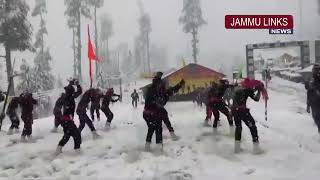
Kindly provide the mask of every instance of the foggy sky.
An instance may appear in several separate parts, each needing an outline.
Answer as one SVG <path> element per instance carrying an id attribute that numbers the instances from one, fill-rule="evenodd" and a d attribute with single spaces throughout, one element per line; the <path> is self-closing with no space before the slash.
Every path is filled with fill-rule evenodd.
<path id="1" fill-rule="evenodd" d="M 318 17 L 316 0 L 303 1 L 302 10 L 302 26 L 300 26 L 299 0 L 202 0 L 203 15 L 208 24 L 201 29 L 200 34 L 200 52 L 199 63 L 211 67 L 218 68 L 222 65 L 225 70 L 229 70 L 236 59 L 242 62 L 245 58 L 244 45 L 248 43 L 265 42 L 269 42 L 277 40 L 313 40 L 317 38 L 320 33 L 316 24 L 320 22 L 320 18 Z M 182 26 L 177 22 L 181 13 L 183 0 L 142 0 L 145 11 L 150 14 L 152 26 L 151 43 L 158 45 L 167 49 L 169 56 L 166 63 L 174 67 L 182 65 L 177 63 L 177 58 L 182 56 L 191 62 L 191 35 L 183 33 Z M 47 41 L 48 46 L 50 47 L 53 58 L 53 66 L 55 74 L 59 74 L 63 77 L 72 76 L 73 53 L 71 48 L 72 42 L 72 32 L 67 28 L 66 24 L 64 0 L 47 0 L 48 4 L 47 26 L 49 34 Z M 224 28 L 224 16 L 228 14 L 290 14 L 294 16 L 295 27 L 294 31 L 295 35 L 269 35 L 268 30 L 228 30 Z M 99 14 L 108 13 L 112 17 L 114 24 L 114 35 L 110 42 L 111 48 L 115 47 L 122 42 L 129 42 L 129 49 L 133 49 L 133 39 L 138 33 L 138 26 L 137 19 L 139 15 L 139 11 L 136 0 L 105 0 L 105 4 L 103 8 L 99 9 Z M 87 48 L 86 25 L 89 24 L 93 32 L 93 20 L 85 20 L 82 24 L 82 51 L 83 75 L 88 76 L 87 69 L 88 62 L 87 57 Z M 23 57 L 33 61 L 31 53 L 15 53 L 14 57 L 21 58 Z M 38 23 L 39 19 L 32 18 L 32 23 L 34 26 L 34 35 L 38 27 Z M 25 0 L 30 4 L 30 8 L 33 8 L 34 0 Z M 299 27 L 303 27 L 301 32 Z M 93 38 L 94 33 L 91 33 Z"/>

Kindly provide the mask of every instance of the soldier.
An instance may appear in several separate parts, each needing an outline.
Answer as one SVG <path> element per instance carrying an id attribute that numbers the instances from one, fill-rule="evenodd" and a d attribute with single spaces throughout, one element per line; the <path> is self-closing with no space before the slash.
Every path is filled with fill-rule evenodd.
<path id="1" fill-rule="evenodd" d="M 22 132 L 21 139 L 22 142 L 27 142 L 26 136 L 27 137 L 29 138 L 27 139 L 33 141 L 32 136 L 32 130 L 33 118 L 33 114 L 34 104 L 35 106 L 38 102 L 33 98 L 32 93 L 26 92 L 20 95 L 21 114 L 21 118 L 24 123 L 24 128 Z"/>
<path id="2" fill-rule="evenodd" d="M 59 126 L 60 124 L 61 126 L 62 118 L 62 109 L 65 96 L 65 93 L 62 93 L 60 97 L 57 100 L 54 107 L 53 113 L 55 117 L 54 120 L 54 127 L 51 131 L 51 132 L 56 133 Z"/>
<path id="3" fill-rule="evenodd" d="M 237 153 L 241 152 L 242 150 L 240 146 L 241 145 L 242 123 L 242 121 L 247 125 L 250 130 L 252 138 L 253 144 L 253 152 L 254 154 L 258 154 L 263 153 L 263 151 L 260 147 L 259 144 L 259 140 L 257 128 L 255 124 L 255 120 L 254 120 L 246 103 L 247 103 L 248 96 L 249 97 L 255 101 L 259 101 L 260 100 L 261 92 L 263 96 L 266 100 L 268 97 L 266 91 L 262 82 L 255 80 L 246 79 L 241 83 L 241 87 L 236 87 L 235 89 L 233 101 L 232 112 L 234 119 L 236 127 L 235 132 L 235 147 L 234 152 Z"/>
<path id="4" fill-rule="evenodd" d="M 131 94 L 132 102 L 132 106 L 135 108 L 137 108 L 137 104 L 139 101 L 139 96 L 137 92 L 136 93 L 136 89 L 133 90 L 135 91 Z"/>
<path id="5" fill-rule="evenodd" d="M 18 132 L 19 132 L 19 128 L 20 120 L 17 114 L 17 110 L 19 106 L 20 100 L 20 98 L 18 97 L 13 97 L 8 106 L 7 109 L 6 113 L 9 117 L 11 121 L 11 125 L 9 129 L 7 134 L 10 135 L 14 134 L 13 133 L 13 131 Z"/>
<path id="6" fill-rule="evenodd" d="M 68 86 L 64 87 L 65 91 L 65 97 L 63 101 L 63 115 L 61 125 L 63 128 L 64 134 L 57 147 L 56 151 L 56 155 L 62 153 L 62 149 L 64 145 L 68 142 L 71 136 L 73 137 L 74 141 L 74 148 L 76 152 L 80 153 L 80 148 L 82 140 L 81 139 L 81 134 L 74 122 L 75 104 L 75 99 L 79 97 L 82 93 L 82 88 L 80 85 L 78 80 L 74 79 L 72 79 L 71 81 L 70 79 Z M 75 91 L 74 85 L 78 86 L 77 87 L 77 91 Z"/>
<path id="7" fill-rule="evenodd" d="M 208 97 L 207 95 L 208 100 L 207 100 L 209 108 L 212 112 L 214 116 L 213 130 L 214 134 L 217 134 L 217 129 L 220 116 L 220 115 L 219 111 L 223 113 L 227 118 L 230 128 L 230 134 L 233 134 L 234 132 L 234 128 L 232 119 L 231 119 L 229 111 L 223 99 L 223 97 L 226 91 L 229 86 L 228 81 L 224 80 L 220 80 L 220 84 L 214 83 L 212 83 L 212 86 L 208 92 Z"/>
<path id="8" fill-rule="evenodd" d="M 175 141 L 179 140 L 180 137 L 176 135 L 171 123 L 169 119 L 168 113 L 164 106 L 165 106 L 168 101 L 170 96 L 171 96 L 178 91 L 181 87 L 179 85 L 179 88 L 177 90 L 172 88 L 167 89 L 165 88 L 165 84 L 161 78 L 162 78 L 163 73 L 161 72 L 157 72 L 157 73 L 153 80 L 159 83 L 159 88 L 160 88 L 157 93 L 161 93 L 157 95 L 157 98 L 160 98 L 156 101 L 160 102 L 158 101 L 162 102 L 158 105 L 160 105 L 158 111 L 160 113 L 161 119 L 166 126 L 170 133 L 171 139 Z M 183 82 L 183 86 L 185 84 L 184 80 Z"/>
<path id="9" fill-rule="evenodd" d="M 156 143 L 159 147 L 160 151 L 163 151 L 162 126 L 162 121 L 167 121 L 167 126 L 170 132 L 170 133 L 174 140 L 178 140 L 178 137 L 174 133 L 173 129 L 169 120 L 167 111 L 164 107 L 169 99 L 170 96 L 179 91 L 180 88 L 185 85 L 185 81 L 181 79 L 181 82 L 175 86 L 167 89 L 165 88 L 164 84 L 159 76 L 156 76 L 153 80 L 152 85 L 148 88 L 146 98 L 145 109 L 144 107 L 143 117 L 147 123 L 148 129 L 145 148 L 148 151 L 150 151 L 151 141 L 154 131 L 156 134 Z M 174 139 L 173 134 L 175 137 Z"/>
<path id="10" fill-rule="evenodd" d="M 316 125 L 317 125 L 319 135 L 320 137 L 320 66 L 319 64 L 315 64 L 312 71 L 313 77 L 313 79 L 306 85 L 307 93 L 307 111 L 308 113 L 312 112 L 312 116 Z"/>
<path id="11" fill-rule="evenodd" d="M 100 121 L 100 110 L 101 106 L 100 105 L 100 101 L 103 95 L 102 96 L 101 92 L 99 88 L 96 88 L 94 92 L 93 97 L 91 99 L 91 103 L 90 110 L 92 121 L 96 120 L 95 119 L 94 113 L 96 113 L 97 117 L 97 120 Z"/>
<path id="12" fill-rule="evenodd" d="M 113 119 L 114 115 L 111 111 L 109 107 L 111 101 L 113 103 L 119 101 L 120 99 L 120 95 L 115 94 L 113 88 L 109 88 L 106 93 L 103 97 L 101 109 L 104 113 L 107 118 L 107 121 L 105 125 L 105 129 L 108 130 L 110 129 L 111 123 Z M 117 99 L 113 99 L 113 97 L 117 97 Z"/>
<path id="13" fill-rule="evenodd" d="M 91 131 L 93 136 L 93 139 L 96 139 L 100 137 L 99 133 L 98 135 L 95 128 L 92 122 L 88 116 L 86 112 L 86 110 L 91 100 L 94 95 L 95 91 L 96 90 L 92 88 L 88 90 L 82 96 L 77 108 L 77 111 L 76 111 L 79 117 L 80 122 L 79 129 L 80 133 L 81 133 L 86 124 L 87 124 Z"/>

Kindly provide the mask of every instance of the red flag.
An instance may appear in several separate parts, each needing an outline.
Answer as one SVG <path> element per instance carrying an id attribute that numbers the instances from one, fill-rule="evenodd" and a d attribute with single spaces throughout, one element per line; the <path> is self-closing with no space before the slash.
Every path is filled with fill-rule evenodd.
<path id="1" fill-rule="evenodd" d="M 91 83 L 92 85 L 92 62 L 93 60 L 97 60 L 98 62 L 98 58 L 97 58 L 95 53 L 93 47 L 90 36 L 90 32 L 89 25 L 88 26 L 88 51 L 89 67 L 89 72 Z"/>
<path id="2" fill-rule="evenodd" d="M 88 57 L 90 61 L 92 60 L 96 60 L 97 58 L 95 53 L 93 47 L 90 36 L 89 24 L 88 26 Z"/>

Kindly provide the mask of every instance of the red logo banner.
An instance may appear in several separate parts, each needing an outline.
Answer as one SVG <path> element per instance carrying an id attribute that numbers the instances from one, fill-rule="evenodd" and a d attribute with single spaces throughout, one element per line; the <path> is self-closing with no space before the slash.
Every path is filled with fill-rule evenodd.
<path id="1" fill-rule="evenodd" d="M 294 23 L 293 16 L 291 15 L 226 15 L 225 18 L 225 28 L 230 29 L 293 29 Z"/>

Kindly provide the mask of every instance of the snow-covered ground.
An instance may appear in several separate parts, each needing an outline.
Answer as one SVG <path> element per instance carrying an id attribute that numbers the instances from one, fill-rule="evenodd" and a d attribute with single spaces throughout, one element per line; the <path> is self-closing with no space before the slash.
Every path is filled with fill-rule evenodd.
<path id="1" fill-rule="evenodd" d="M 228 135 L 228 127 L 226 119 L 222 116 L 222 125 L 219 130 L 218 139 L 211 134 L 211 128 L 202 127 L 204 116 L 204 109 L 199 109 L 191 103 L 169 103 L 167 107 L 172 122 L 177 134 L 181 136 L 180 140 L 175 142 L 170 140 L 168 131 L 164 129 L 164 146 L 165 152 L 162 156 L 143 151 L 147 127 L 142 117 L 142 104 L 137 110 L 131 107 L 129 92 L 125 93 L 123 102 L 114 104 L 111 108 L 115 115 L 110 132 L 102 132 L 106 117 L 102 116 L 102 122 L 94 122 L 104 139 L 92 140 L 91 134 L 86 126 L 83 134 L 82 155 L 76 155 L 73 151 L 73 139 L 63 149 L 64 153 L 57 157 L 52 156 L 58 142 L 62 136 L 62 130 L 57 134 L 50 133 L 53 123 L 53 117 L 37 120 L 34 124 L 34 136 L 45 136 L 34 144 L 11 144 L 10 139 L 19 137 L 19 135 L 7 136 L 4 131 L 0 133 L 0 179 L 76 179 L 93 180 L 97 179 L 106 180 L 160 179 L 167 180 L 187 180 L 191 179 L 208 180 L 217 179 L 258 180 L 299 180 L 303 179 L 318 180 L 320 173 L 320 144 L 315 125 L 309 114 L 305 113 L 305 92 L 302 85 L 274 78 L 270 84 L 269 121 L 264 123 L 264 102 L 250 102 L 251 111 L 256 120 L 262 147 L 266 150 L 266 154 L 256 155 L 251 154 L 252 145 L 250 134 L 247 128 L 243 127 L 243 153 L 235 155 L 233 149 L 234 138 Z M 269 128 L 262 126 L 262 124 L 267 124 Z M 7 129 L 8 124 L 2 128 Z"/>

